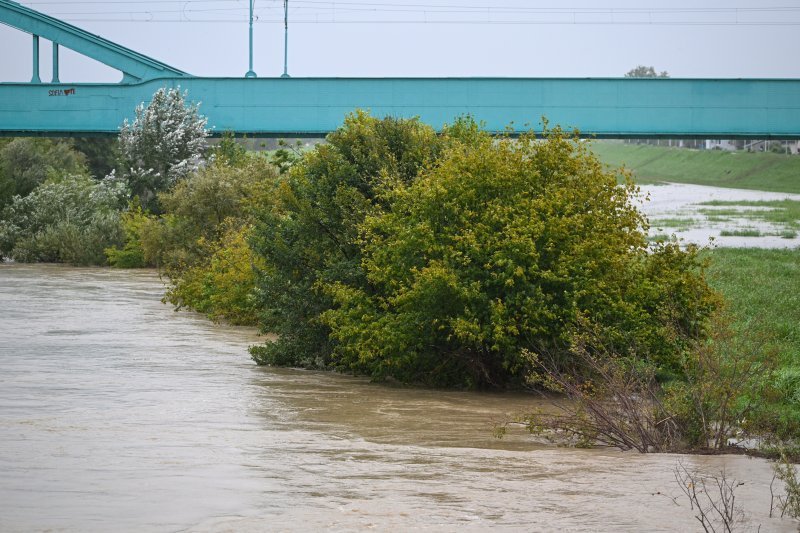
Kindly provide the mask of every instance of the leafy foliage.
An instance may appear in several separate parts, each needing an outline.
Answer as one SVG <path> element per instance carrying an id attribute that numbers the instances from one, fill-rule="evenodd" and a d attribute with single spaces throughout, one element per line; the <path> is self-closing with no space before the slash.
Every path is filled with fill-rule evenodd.
<path id="1" fill-rule="evenodd" d="M 125 238 L 123 247 L 113 246 L 104 250 L 110 265 L 117 268 L 141 268 L 149 266 L 155 266 L 155 253 L 153 249 L 157 248 L 148 237 L 157 233 L 152 226 L 157 224 L 157 219 L 145 213 L 138 202 L 131 202 L 127 210 L 119 215 Z"/>
<path id="2" fill-rule="evenodd" d="M 236 167 L 245 163 L 247 159 L 248 155 L 246 148 L 241 144 L 237 142 L 233 132 L 224 132 L 219 142 L 211 148 L 210 152 L 209 161 L 220 162 L 228 166 Z"/>
<path id="3" fill-rule="evenodd" d="M 685 438 L 688 445 L 695 448 L 723 449 L 729 445 L 729 441 L 740 433 L 749 431 L 758 432 L 766 426 L 760 415 L 766 399 L 775 396 L 773 373 L 777 364 L 776 354 L 769 347 L 766 339 L 746 332 L 734 332 L 726 321 L 717 318 L 708 338 L 696 343 L 692 350 L 688 351 L 683 362 L 685 379 L 672 382 L 666 385 L 666 400 L 674 417 L 684 429 Z"/>
<path id="4" fill-rule="evenodd" d="M 122 230 L 119 220 L 119 211 L 127 192 L 122 184 L 113 180 L 96 181 L 84 176 L 68 176 L 63 178 L 51 180 L 40 186 L 26 197 L 15 196 L 11 204 L 4 209 L 0 221 L 0 254 L 24 262 L 64 262 L 76 264 L 105 264 L 104 249 L 122 241 Z"/>
<path id="5" fill-rule="evenodd" d="M 0 145 L 0 208 L 9 203 L 14 195 L 26 196 L 39 185 L 48 179 L 69 175 L 83 175 L 87 174 L 86 160 L 84 155 L 72 149 L 70 143 L 38 138 L 16 138 Z"/>
<path id="6" fill-rule="evenodd" d="M 238 150 L 237 146 L 223 141 L 215 150 L 215 156 L 210 165 L 189 175 L 170 190 L 161 193 L 158 197 L 166 213 L 159 215 L 149 214 L 136 204 L 122 217 L 127 239 L 124 247 L 106 250 L 111 264 L 120 267 L 156 266 L 169 277 L 170 286 L 164 299 L 179 308 L 187 307 L 203 313 L 215 320 L 223 319 L 236 324 L 256 324 L 257 310 L 253 294 L 255 278 L 254 268 L 261 265 L 249 248 L 248 241 L 255 209 L 267 204 L 270 200 L 277 176 L 276 170 L 264 157 L 249 155 Z"/>
<path id="7" fill-rule="evenodd" d="M 718 249 L 707 254 L 710 260 L 709 281 L 725 296 L 735 340 L 739 336 L 757 340 L 756 346 L 763 357 L 777 358 L 777 367 L 765 392 L 755 397 L 754 414 L 747 418 L 747 429 L 758 434 L 773 434 L 784 441 L 785 446 L 792 447 L 785 441 L 795 439 L 800 433 L 800 333 L 800 295 L 796 289 L 800 283 L 800 250 Z M 753 280 L 769 280 L 765 283 L 754 283 Z M 751 339 L 745 343 L 745 347 L 754 343 Z"/>
<path id="8" fill-rule="evenodd" d="M 550 354 L 529 354 L 538 371 L 534 384 L 565 396 L 569 402 L 553 401 L 556 410 L 539 410 L 522 419 L 531 432 L 562 444 L 590 447 L 598 444 L 614 446 L 624 450 L 635 449 L 640 452 L 684 452 L 688 450 L 726 450 L 735 447 L 736 443 L 756 436 L 771 446 L 788 437 L 764 415 L 775 395 L 773 374 L 777 360 L 762 337 L 734 331 L 721 314 L 713 317 L 710 336 L 695 340 L 683 357 L 683 376 L 664 383 L 657 379 L 654 364 L 642 359 L 609 352 L 591 324 L 574 336 L 570 351 L 574 361 L 566 367 Z"/>
<path id="9" fill-rule="evenodd" d="M 275 175 L 273 167 L 263 157 L 248 157 L 237 167 L 227 165 L 224 159 L 219 159 L 208 166 L 191 174 L 168 191 L 163 192 L 157 196 L 165 212 L 161 215 L 150 215 L 134 206 L 131 214 L 123 218 L 128 236 L 126 247 L 132 251 L 140 249 L 144 265 L 161 267 L 170 277 L 177 277 L 185 270 L 206 259 L 209 253 L 209 245 L 219 239 L 226 230 L 224 223 L 230 218 L 241 218 L 249 214 L 253 206 L 263 201 Z"/>
<path id="10" fill-rule="evenodd" d="M 179 262 L 173 261 L 165 265 L 172 284 L 164 298 L 178 307 L 187 306 L 205 314 L 214 320 L 223 319 L 233 324 L 256 325 L 258 317 L 258 309 L 254 295 L 256 270 L 263 267 L 261 260 L 255 256 L 249 245 L 255 211 L 270 204 L 277 177 L 276 169 L 263 157 L 250 156 L 239 160 L 239 166 L 230 166 L 231 159 L 218 160 L 212 167 L 191 177 L 165 197 L 165 204 L 169 210 L 167 218 L 176 225 L 183 225 L 199 232 L 192 244 L 196 253 Z"/>
<path id="11" fill-rule="evenodd" d="M 656 379 L 653 365 L 633 357 L 623 358 L 608 352 L 596 332 L 588 325 L 586 330 L 575 335 L 569 348 L 570 362 L 567 366 L 552 354 L 528 354 L 536 372 L 532 375 L 536 385 L 565 396 L 569 401 L 554 401 L 555 410 L 533 412 L 522 418 L 530 432 L 554 442 L 582 447 L 591 447 L 600 444 L 626 450 L 634 449 L 641 453 L 673 451 L 681 444 L 682 428 L 668 411 L 662 399 L 661 389 Z"/>
<path id="12" fill-rule="evenodd" d="M 248 244 L 250 228 L 245 226 L 238 227 L 234 224 L 226 224 L 229 228 L 218 241 L 208 244 L 210 259 L 189 268 L 176 277 L 164 298 L 177 307 L 188 306 L 214 320 L 225 320 L 231 324 L 252 325 L 257 324 L 258 310 L 254 296 L 255 280 L 255 268 L 263 268 L 263 264 L 253 254 Z"/>
<path id="13" fill-rule="evenodd" d="M 276 190 L 274 205 L 260 214 L 253 238 L 254 249 L 268 267 L 260 275 L 257 285 L 263 330 L 279 335 L 277 341 L 250 350 L 259 364 L 279 364 L 312 367 L 324 367 L 330 364 L 331 345 L 328 326 L 320 321 L 320 315 L 331 307 L 332 301 L 320 288 L 323 283 L 345 282 L 354 286 L 364 285 L 359 236 L 359 225 L 369 213 L 385 207 L 378 190 L 393 182 L 407 183 L 413 181 L 421 170 L 434 162 L 443 142 L 430 127 L 417 121 L 390 118 L 378 119 L 360 111 L 347 117 L 343 126 L 328 136 L 326 144 L 318 145 L 293 166 Z"/>
<path id="14" fill-rule="evenodd" d="M 702 277 L 702 264 L 693 248 L 684 252 L 674 242 L 648 247 L 643 230 L 646 222 L 629 200 L 637 189 L 629 182 L 619 188 L 616 174 L 607 172 L 582 144 L 553 129 L 543 141 L 528 134 L 519 139 L 494 138 L 465 118 L 437 135 L 416 120 L 376 119 L 360 111 L 292 168 L 277 190 L 274 204 L 261 215 L 251 241 L 266 265 L 257 283 L 263 330 L 278 334 L 278 341 L 251 350 L 258 363 L 342 368 L 383 378 L 450 386 L 495 387 L 523 381 L 530 368 L 522 350 L 544 350 L 564 356 L 577 319 L 585 319 L 603 330 L 603 341 L 619 354 L 637 354 L 667 374 L 680 372 L 680 357 L 690 340 L 703 335 L 707 319 L 718 303 Z"/>
<path id="15" fill-rule="evenodd" d="M 643 230 L 645 221 L 629 200 L 636 189 L 630 182 L 618 187 L 616 175 L 605 171 L 583 144 L 568 138 L 557 128 L 540 140 L 526 134 L 519 139 L 497 139 L 479 132 L 463 140 L 453 140 L 438 162 L 409 185 L 399 184 L 386 193 L 390 210 L 370 213 L 362 227 L 363 263 L 368 283 L 359 285 L 345 280 L 324 280 L 323 286 L 336 305 L 322 316 L 338 343 L 334 359 L 350 368 L 377 376 L 444 385 L 501 386 L 523 378 L 528 371 L 522 351 L 564 353 L 579 317 L 601 327 L 605 345 L 620 355 L 635 353 L 668 371 L 676 369 L 686 339 L 699 336 L 717 300 L 703 279 L 696 253 L 668 243 L 648 249 Z"/>
<path id="16" fill-rule="evenodd" d="M 122 172 L 134 195 L 138 196 L 146 209 L 157 211 L 156 193 L 169 189 L 188 174 L 200 167 L 205 140 L 208 135 L 206 128 L 207 120 L 199 114 L 199 104 L 186 104 L 187 92 L 182 92 L 178 89 L 162 89 L 157 90 L 148 106 L 141 104 L 135 110 L 136 117 L 131 124 L 126 119 L 120 129 L 119 142 L 122 164 Z"/>

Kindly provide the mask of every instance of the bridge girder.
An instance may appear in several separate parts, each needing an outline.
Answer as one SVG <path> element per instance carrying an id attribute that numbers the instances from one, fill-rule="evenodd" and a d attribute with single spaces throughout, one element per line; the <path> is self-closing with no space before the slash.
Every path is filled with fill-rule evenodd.
<path id="1" fill-rule="evenodd" d="M 347 113 L 361 107 L 379 116 L 418 117 L 437 128 L 467 113 L 493 131 L 538 129 L 542 117 L 565 128 L 578 128 L 584 136 L 614 137 L 800 139 L 800 80 L 708 79 L 643 79 L 621 78 L 602 79 L 524 78 L 223 78 L 171 77 L 130 84 L 0 84 L 0 135 L 115 135 L 124 118 L 132 118 L 136 105 L 150 100 L 154 92 L 160 87 L 182 87 L 192 101 L 201 102 L 201 109 L 217 135 L 225 131 L 264 137 L 321 136 L 339 126 Z"/>
<path id="2" fill-rule="evenodd" d="M 202 110 L 217 135 L 225 131 L 264 137 L 321 136 L 340 126 L 346 114 L 360 108 L 379 116 L 418 117 L 437 128 L 467 113 L 483 123 L 488 130 L 518 132 L 538 127 L 542 117 L 565 128 L 578 128 L 584 136 L 613 137 L 800 139 L 800 80 L 741 79 L 531 78 L 196 78 L 165 64 L 9 0 L 0 0 L 0 21 L 34 35 L 34 62 L 38 61 L 38 36 L 44 37 L 124 72 L 123 84 L 60 84 L 55 67 L 52 84 L 38 82 L 38 65 L 33 74 L 37 83 L 0 83 L 0 136 L 39 135 L 115 135 L 124 118 L 132 118 L 136 105 L 149 100 L 160 87 L 179 87 L 188 90 L 190 100 L 202 103 Z M 53 55 L 57 66 L 57 46 Z"/>

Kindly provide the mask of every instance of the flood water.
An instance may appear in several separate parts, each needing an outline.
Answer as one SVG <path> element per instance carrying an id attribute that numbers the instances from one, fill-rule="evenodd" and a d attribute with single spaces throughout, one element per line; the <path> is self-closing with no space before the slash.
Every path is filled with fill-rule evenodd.
<path id="1" fill-rule="evenodd" d="M 492 437 L 492 424 L 511 414 L 531 409 L 540 400 L 524 395 L 442 392 L 383 386 L 343 375 L 255 367 L 245 348 L 257 340 L 251 331 L 217 326 L 191 313 L 176 313 L 159 301 L 163 287 L 152 272 L 0 264 L 0 531 L 333 531 L 370 530 L 481 531 L 489 528 L 512 531 L 693 531 L 699 528 L 672 475 L 678 456 L 558 448 L 537 443 L 521 430 L 500 441 Z M 735 456 L 689 457 L 682 457 L 688 467 L 714 473 L 725 467 L 727 475 L 743 482 L 736 495 L 751 517 L 752 530 L 793 531 L 792 522 L 768 518 L 771 472 L 767 462 Z"/>
<path id="2" fill-rule="evenodd" d="M 723 202 L 735 204 L 739 202 L 763 202 L 789 200 L 800 203 L 800 194 L 782 193 L 675 183 L 662 183 L 641 186 L 642 196 L 650 199 L 639 204 L 641 210 L 651 221 L 650 235 L 674 235 L 683 242 L 702 246 L 756 248 L 800 248 L 800 233 L 795 225 L 772 224 L 752 217 L 753 211 L 771 208 L 736 205 L 719 206 L 707 205 L 708 202 Z M 743 230 L 755 230 L 756 235 L 742 236 L 734 234 Z M 709 216 L 721 209 L 726 211 L 726 217 Z M 664 226 L 663 221 L 674 221 L 668 226 Z M 730 214 L 731 210 L 738 211 L 739 215 Z"/>

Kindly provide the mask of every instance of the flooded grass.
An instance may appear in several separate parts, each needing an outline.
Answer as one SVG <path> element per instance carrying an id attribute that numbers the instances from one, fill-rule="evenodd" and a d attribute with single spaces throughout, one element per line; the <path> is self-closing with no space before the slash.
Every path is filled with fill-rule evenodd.
<path id="1" fill-rule="evenodd" d="M 664 186 L 642 186 L 643 196 L 650 199 L 642 202 L 642 209 L 650 221 L 650 231 L 653 235 L 674 233 L 682 242 L 706 245 L 714 239 L 714 246 L 735 247 L 786 248 L 800 246 L 800 195 L 768 192 L 731 189 L 683 184 L 672 184 Z"/>
<path id="2" fill-rule="evenodd" d="M 707 221 L 712 222 L 725 219 L 729 222 L 746 221 L 759 223 L 767 227 L 755 228 L 751 227 L 735 228 L 725 228 L 720 232 L 720 236 L 751 237 L 774 236 L 789 240 L 796 238 L 800 227 L 800 201 L 788 199 L 778 200 L 746 201 L 748 200 L 732 201 L 713 200 L 697 204 L 706 207 L 699 209 L 699 213 L 705 215 Z"/>
<path id="3" fill-rule="evenodd" d="M 767 222 L 778 225 L 784 225 L 793 229 L 800 229 L 800 201 L 785 199 L 784 200 L 762 201 L 723 201 L 717 200 L 699 203 L 699 205 L 713 207 L 735 207 L 740 209 L 700 209 L 701 213 L 712 216 L 732 216 Z"/>
<path id="4" fill-rule="evenodd" d="M 725 237 L 727 236 L 744 237 L 760 237 L 763 235 L 762 232 L 755 228 L 741 228 L 743 229 L 729 230 L 722 230 L 719 235 Z"/>
<path id="5" fill-rule="evenodd" d="M 691 227 L 697 223 L 697 219 L 689 218 L 660 218 L 652 220 L 652 226 L 660 228 L 687 228 Z"/>
<path id="6" fill-rule="evenodd" d="M 660 233 L 659 234 L 651 235 L 647 237 L 647 241 L 653 243 L 665 242 L 671 240 L 671 236 L 666 234 Z"/>

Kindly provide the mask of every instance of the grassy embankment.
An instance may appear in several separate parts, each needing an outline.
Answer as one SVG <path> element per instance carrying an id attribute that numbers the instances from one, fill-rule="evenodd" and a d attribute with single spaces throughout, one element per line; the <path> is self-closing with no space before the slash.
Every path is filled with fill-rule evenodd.
<path id="1" fill-rule="evenodd" d="M 800 156 L 789 156 L 781 154 L 765 153 L 730 152 L 715 150 L 702 151 L 645 145 L 631 145 L 616 141 L 593 141 L 592 149 L 601 161 L 613 167 L 624 166 L 633 171 L 635 180 L 639 183 L 671 182 L 778 192 L 800 193 Z"/>

